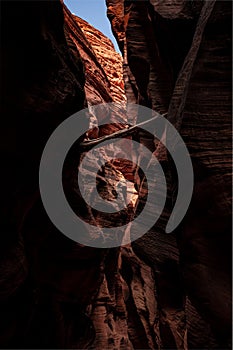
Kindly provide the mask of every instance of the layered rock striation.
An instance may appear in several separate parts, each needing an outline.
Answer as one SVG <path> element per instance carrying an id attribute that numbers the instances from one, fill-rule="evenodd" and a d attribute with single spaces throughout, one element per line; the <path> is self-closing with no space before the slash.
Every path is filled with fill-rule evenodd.
<path id="1" fill-rule="evenodd" d="M 178 96 L 183 87 L 175 85 L 187 54 L 194 62 L 190 80 L 186 76 L 187 94 L 183 113 L 179 115 L 179 130 L 186 143 L 193 161 L 195 181 L 194 194 L 188 213 L 175 234 L 166 237 L 163 233 L 163 221 L 158 222 L 152 230 L 140 240 L 133 243 L 133 250 L 151 266 L 155 274 L 156 295 L 159 311 L 159 326 L 162 343 L 165 348 L 226 348 L 230 338 L 231 290 L 230 282 L 231 256 L 229 245 L 231 241 L 230 218 L 231 192 L 230 188 L 231 146 L 231 109 L 230 105 L 231 83 L 231 55 L 230 51 L 231 41 L 231 5 L 226 1 L 215 3 L 211 14 L 207 22 L 196 58 L 189 50 L 198 43 L 193 40 L 196 30 L 200 30 L 199 18 L 205 2 L 169 1 L 120 1 L 107 0 L 108 16 L 111 22 L 113 31 L 123 54 L 125 87 L 128 101 L 148 106 L 161 113 L 168 113 L 167 118 L 171 118 L 178 106 Z"/>
<path id="2" fill-rule="evenodd" d="M 62 235 L 50 221 L 41 203 L 38 185 L 38 173 L 41 154 L 49 136 L 60 123 L 74 113 L 88 106 L 99 103 L 108 102 L 126 102 L 123 91 L 122 58 L 115 51 L 112 44 L 106 37 L 83 21 L 70 13 L 60 1 L 38 1 L 25 3 L 3 1 L 1 5 L 2 22 L 1 59 L 2 93 L 1 114 L 4 119 L 1 150 L 4 172 L 2 181 L 3 217 L 2 225 L 0 283 L 1 287 L 0 306 L 2 315 L 0 341 L 1 346 L 8 348 L 86 348 L 92 343 L 98 346 L 109 343 L 110 334 L 103 338 L 103 334 L 112 333 L 111 325 L 106 323 L 105 313 L 109 319 L 118 311 L 121 316 L 123 305 L 123 289 L 119 273 L 119 249 L 113 250 L 96 249 L 79 245 Z M 75 166 L 84 155 L 76 146 L 74 155 L 69 156 L 64 168 L 64 188 L 69 199 L 74 202 L 74 209 L 81 210 L 83 215 L 91 220 L 87 206 L 79 201 L 75 191 Z M 110 129 L 98 128 L 98 117 L 103 120 L 103 114 L 91 115 L 91 123 L 87 122 L 86 129 L 93 128 L 85 137 L 90 138 L 101 136 L 123 127 L 126 121 L 123 110 Z M 128 341 L 125 313 L 122 321 L 118 322 L 122 330 L 113 332 L 113 344 L 124 344 Z M 109 184 L 100 173 L 100 192 L 109 198 L 115 185 L 114 179 Z M 109 168 L 118 181 L 123 179 L 118 167 L 110 163 Z M 97 38 L 103 42 L 102 49 L 94 45 Z M 84 230 L 91 235 L 84 223 Z M 105 282 L 110 283 L 109 292 Z M 122 341 L 121 333 L 125 336 L 126 340 Z M 110 308 L 120 310 L 109 312 Z M 108 162 L 107 155 L 102 154 Z M 92 221 L 101 220 L 95 217 Z M 116 291 L 118 297 L 114 299 Z"/>
<path id="3" fill-rule="evenodd" d="M 80 245 L 63 236 L 49 220 L 41 202 L 38 185 L 38 172 L 41 154 L 49 136 L 60 123 L 74 113 L 88 107 L 90 120 L 86 122 L 86 132 L 81 141 L 89 141 L 126 128 L 138 121 L 136 112 L 128 117 L 125 108 L 126 101 L 149 107 L 160 113 L 170 112 L 171 99 L 176 106 L 177 79 L 190 49 L 204 1 L 135 1 L 107 0 L 107 13 L 123 56 L 116 53 L 110 40 L 82 19 L 72 14 L 62 2 L 56 0 L 31 2 L 1 1 L 1 79 L 2 88 L 1 113 L 3 120 L 1 153 L 3 165 L 2 180 L 2 222 L 0 282 L 0 306 L 1 310 L 0 345 L 5 348 L 146 349 L 165 349 L 230 348 L 231 253 L 230 210 L 230 152 L 231 36 L 231 7 L 228 1 L 216 2 L 206 26 L 193 68 L 179 130 L 186 143 L 193 161 L 195 180 L 193 199 L 186 217 L 174 233 L 165 236 L 164 228 L 172 209 L 172 202 L 170 197 L 161 218 L 144 237 L 122 248 L 100 249 Z M 137 167 L 122 160 L 129 150 L 117 148 L 118 159 L 112 162 L 107 151 L 100 148 L 89 156 L 90 169 L 84 172 L 85 190 L 91 200 L 92 191 L 88 179 L 95 177 L 92 167 L 97 166 L 100 154 L 107 164 L 96 177 L 99 194 L 108 201 L 114 199 L 118 182 L 122 185 L 119 196 L 131 198 L 130 211 L 121 216 L 105 216 L 97 214 L 81 200 L 76 181 L 77 167 L 87 153 L 77 142 L 66 159 L 63 174 L 63 184 L 66 195 L 74 211 L 84 218 L 83 230 L 92 238 L 93 232 L 87 222 L 98 226 L 119 224 L 136 214 L 146 199 L 138 194 L 145 185 Z M 177 184 L 167 153 L 159 149 L 157 155 L 167 173 L 171 192 Z M 157 142 L 141 131 L 131 137 L 155 151 Z M 114 102 L 110 121 L 105 109 L 95 110 L 95 104 Z M 119 241 L 131 232 L 118 229 Z M 116 155 L 116 149 L 109 147 L 110 154 Z M 154 217 L 152 206 L 148 214 Z"/>
<path id="4" fill-rule="evenodd" d="M 110 90 L 110 83 L 89 42 L 71 14 L 63 13 L 64 7 L 59 1 L 12 2 L 4 1 L 0 4 L 3 18 L 1 25 L 1 74 L 2 80 L 1 113 L 3 120 L 1 154 L 5 170 L 2 180 L 3 219 L 2 224 L 0 281 L 1 287 L 1 297 L 0 304 L 2 316 L 0 342 L 2 347 L 51 348 L 85 348 L 94 338 L 94 330 L 90 319 L 84 311 L 98 291 L 103 279 L 103 267 L 106 251 L 81 246 L 64 237 L 50 221 L 41 203 L 38 185 L 38 173 L 41 155 L 48 138 L 55 128 L 64 120 L 74 113 L 86 107 L 88 103 L 113 101 Z M 70 170 L 67 166 L 64 172 L 64 185 L 69 193 L 73 193 L 70 177 Z M 86 68 L 84 55 L 88 56 L 91 66 L 98 71 L 90 77 Z M 79 48 L 68 36 L 80 43 Z M 76 153 L 77 163 L 80 158 L 80 152 Z M 93 88 L 93 94 L 87 94 Z M 85 127 L 88 131 L 89 122 Z"/>

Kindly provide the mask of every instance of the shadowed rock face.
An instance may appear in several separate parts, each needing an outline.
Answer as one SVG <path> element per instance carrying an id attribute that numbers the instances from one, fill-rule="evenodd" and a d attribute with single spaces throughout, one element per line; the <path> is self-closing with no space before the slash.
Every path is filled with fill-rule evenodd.
<path id="1" fill-rule="evenodd" d="M 191 78 L 180 132 L 187 145 L 193 160 L 195 179 L 194 195 L 188 213 L 174 236 L 161 234 L 162 228 L 160 222 L 147 234 L 141 239 L 133 243 L 133 248 L 137 255 L 151 266 L 155 274 L 155 282 L 156 298 L 159 310 L 159 326 L 161 340 L 165 348 L 184 348 L 186 341 L 189 348 L 227 348 L 230 337 L 231 321 L 231 248 L 230 210 L 231 194 L 230 186 L 231 162 L 231 104 L 230 100 L 231 90 L 231 4 L 226 1 L 221 2 L 217 1 L 206 27 L 199 51 L 196 58 Z M 161 113 L 167 112 L 177 77 L 187 53 L 192 44 L 192 40 L 202 6 L 202 2 L 172 1 L 135 1 L 107 0 L 108 16 L 111 22 L 113 32 L 124 56 L 124 75 L 127 100 L 148 106 Z"/>
<path id="2" fill-rule="evenodd" d="M 123 289 L 118 266 L 119 250 L 110 251 L 80 246 L 66 238 L 52 225 L 45 212 L 40 200 L 38 185 L 38 171 L 41 154 L 48 138 L 54 129 L 65 119 L 79 110 L 96 103 L 124 100 L 121 56 L 115 52 L 111 43 L 107 38 L 83 21 L 73 16 L 59 1 L 12 2 L 4 1 L 1 4 L 1 65 L 2 87 L 1 114 L 3 118 L 1 153 L 4 171 L 2 175 L 2 210 L 3 214 L 1 243 L 0 294 L 1 322 L 0 343 L 3 348 L 85 348 L 95 340 L 98 346 L 103 342 L 109 341 L 109 335 L 103 339 L 103 334 L 110 326 L 106 322 L 105 313 L 113 319 L 113 311 L 119 314 L 121 331 L 111 331 L 117 338 L 117 344 L 124 344 L 127 340 L 126 316 L 123 310 Z M 81 207 L 85 215 L 89 215 L 88 209 L 84 204 L 83 208 L 74 195 L 73 179 L 76 175 L 69 162 L 64 169 L 64 186 L 70 197 L 75 197 L 75 207 Z M 89 138 L 101 136 L 119 129 L 126 121 L 123 113 L 119 115 L 118 124 L 108 130 L 98 127 L 96 116 L 93 116 L 92 125 L 87 124 L 86 128 L 97 126 L 88 136 Z M 92 44 L 91 33 L 104 43 L 101 49 Z M 113 185 L 107 183 L 99 189 L 108 197 Z M 112 172 L 119 178 L 119 167 L 112 166 Z M 75 154 L 77 164 L 80 156 L 79 149 Z M 112 302 L 117 292 L 117 305 Z M 110 72 L 110 64 L 117 69 Z M 89 34 L 85 36 L 85 29 Z"/>
<path id="3" fill-rule="evenodd" d="M 203 2 L 179 1 L 137 1 L 107 0 L 107 9 L 112 28 L 123 54 L 123 70 L 121 56 L 115 52 L 110 40 L 82 19 L 71 14 L 65 6 L 57 0 L 27 2 L 1 1 L 1 79 L 2 88 L 1 113 L 3 117 L 1 154 L 3 163 L 2 180 L 2 222 L 0 280 L 0 346 L 6 348 L 147 349 L 179 349 L 230 348 L 231 249 L 230 218 L 230 145 L 231 43 L 231 2 L 218 1 L 208 22 L 192 74 L 180 133 L 186 142 L 193 160 L 195 179 L 194 195 L 188 213 L 179 228 L 171 235 L 164 235 L 164 226 L 171 211 L 169 204 L 162 218 L 150 232 L 130 246 L 113 249 L 95 249 L 78 245 L 58 232 L 49 220 L 40 201 L 38 186 L 38 171 L 41 153 L 50 134 L 64 119 L 84 108 L 98 103 L 127 101 L 148 106 L 161 113 L 167 112 L 177 77 L 190 47 Z M 77 147 L 67 160 L 64 169 L 64 189 L 75 210 L 96 224 L 105 219 L 94 215 L 77 196 L 75 167 L 83 155 Z M 117 161 L 104 170 L 114 174 L 113 182 L 105 181 L 102 173 L 97 179 L 99 191 L 106 199 L 112 198 L 115 182 L 127 179 L 140 185 L 141 179 L 131 165 Z M 93 128 L 84 136 L 88 139 L 106 135 L 123 128 L 128 122 L 124 109 L 118 115 L 114 125 L 99 128 L 97 123 L 104 120 L 104 114 L 93 115 L 86 129 Z M 146 135 L 139 134 L 139 141 L 147 145 L 153 150 L 154 144 Z M 169 180 L 173 179 L 173 171 L 165 161 L 164 168 L 168 169 Z M 84 223 L 84 229 L 91 233 Z M 137 199 L 137 191 L 132 195 Z M 125 84 L 126 98 L 123 90 Z"/>
<path id="4" fill-rule="evenodd" d="M 2 86 L 1 105 L 1 115 L 3 119 L 1 135 L 1 154 L 4 170 L 1 185 L 3 218 L 2 223 L 1 248 L 0 289 L 1 327 L 0 343 L 2 347 L 56 348 L 85 347 L 93 338 L 93 328 L 84 311 L 98 289 L 103 277 L 101 270 L 105 252 L 87 247 L 82 247 L 70 241 L 57 231 L 48 218 L 40 201 L 38 185 L 38 171 L 41 154 L 48 138 L 54 129 L 67 117 L 86 106 L 84 66 L 77 47 L 69 48 L 64 29 L 63 5 L 58 1 L 37 1 L 31 2 L 1 1 L 1 82 Z M 85 37 L 79 27 L 80 40 L 85 42 Z M 93 64 L 98 64 L 96 57 L 93 54 Z M 73 335 L 73 322 L 77 329 Z"/>
<path id="5" fill-rule="evenodd" d="M 63 17 L 62 6 L 58 1 L 25 3 L 2 1 L 1 6 L 2 19 L 1 42 L 1 75 L 2 79 L 1 114 L 3 116 L 1 154 L 6 171 L 2 175 L 3 211 L 4 215 L 1 251 L 3 259 L 7 259 L 8 253 L 14 256 L 14 248 L 23 253 L 23 244 L 17 241 L 22 239 L 21 232 L 28 215 L 39 202 L 38 183 L 38 172 L 40 157 L 46 141 L 53 130 L 63 120 L 77 110 L 83 108 L 85 98 L 83 64 L 77 51 L 75 56 L 68 49 L 63 30 Z M 22 255 L 16 263 L 9 260 L 2 272 L 1 281 L 7 281 L 7 289 L 2 284 L 1 293 L 3 300 L 13 294 L 26 277 L 27 271 L 26 263 Z M 36 230 L 41 225 L 50 225 L 46 216 L 41 223 L 38 217 L 33 225 Z M 50 11 L 54 14 L 54 21 L 50 21 Z"/>
<path id="6" fill-rule="evenodd" d="M 48 2 L 26 2 L 2 1 L 1 6 L 1 75 L 2 79 L 1 114 L 3 118 L 1 140 L 1 153 L 4 171 L 2 175 L 2 210 L 3 216 L 1 242 L 1 270 L 0 274 L 1 294 L 1 333 L 0 342 L 2 347 L 35 347 L 58 346 L 54 330 L 56 323 L 54 315 L 51 310 L 56 308 L 56 301 L 53 307 L 49 293 L 43 296 L 42 290 L 52 288 L 58 285 L 53 269 L 57 263 L 52 244 L 53 239 L 48 238 L 49 231 L 54 236 L 58 250 L 61 244 L 62 237 L 51 225 L 40 203 L 38 189 L 38 172 L 40 157 L 47 138 L 56 126 L 67 117 L 84 106 L 84 80 L 83 67 L 78 51 L 75 56 L 69 52 L 63 29 L 63 17 L 62 6 L 58 1 Z M 92 254 L 87 251 L 83 254 L 80 250 L 80 258 Z M 94 254 L 93 258 L 99 261 L 100 256 Z M 64 280 L 63 287 L 67 290 L 67 284 Z M 96 262 L 93 266 L 98 266 Z"/>

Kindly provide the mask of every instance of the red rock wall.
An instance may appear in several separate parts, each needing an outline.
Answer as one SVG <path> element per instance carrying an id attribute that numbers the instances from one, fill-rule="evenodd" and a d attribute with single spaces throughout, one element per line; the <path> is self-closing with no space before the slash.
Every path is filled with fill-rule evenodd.
<path id="1" fill-rule="evenodd" d="M 80 52 L 84 66 L 86 80 L 85 85 L 85 91 L 88 104 L 93 105 L 104 102 L 124 102 L 126 98 L 125 98 L 123 78 L 122 59 L 121 55 L 116 52 L 112 43 L 112 42 L 99 31 L 82 19 L 76 16 L 71 14 L 69 10 L 64 6 L 65 24 L 66 35 L 69 43 Z"/>
<path id="2" fill-rule="evenodd" d="M 102 102 L 125 101 L 124 84 L 128 101 L 146 105 L 162 113 L 167 112 L 177 76 L 190 46 L 201 8 L 201 2 L 174 1 L 137 1 L 107 0 L 107 7 L 113 30 L 123 54 L 123 72 L 121 56 L 115 52 L 110 41 L 97 30 L 81 19 L 73 15 L 58 1 L 2 2 L 1 72 L 3 89 L 1 111 L 4 121 L 2 134 L 3 188 L 2 198 L 4 219 L 2 223 L 0 283 L 0 309 L 2 317 L 0 323 L 0 345 L 5 348 L 148 349 L 163 349 L 230 348 L 230 317 L 231 239 L 229 227 L 230 118 L 230 2 L 217 2 L 206 29 L 192 75 L 181 131 L 193 158 L 196 181 L 194 195 L 188 214 L 176 233 L 167 236 L 163 232 L 164 222 L 169 214 L 168 207 L 164 219 L 142 238 L 131 246 L 107 250 L 82 247 L 60 234 L 49 221 L 40 201 L 38 187 L 38 170 L 41 152 L 50 134 L 59 123 L 78 110 Z M 93 115 L 91 127 L 97 127 L 85 136 L 90 139 L 120 130 L 127 121 L 123 110 L 117 117 L 118 124 L 109 128 L 98 128 L 98 121 L 103 119 L 103 115 Z M 74 179 L 76 175 L 68 162 L 64 172 L 64 185 L 78 210 Z M 117 163 L 110 166 L 117 180 L 122 179 L 121 171 L 131 182 L 133 169 Z M 108 182 L 100 189 L 108 199 L 114 184 Z M 143 134 L 140 141 L 151 143 Z M 89 215 L 88 208 L 83 206 L 85 215 Z M 83 156 L 78 149 L 78 159 Z"/>
<path id="3" fill-rule="evenodd" d="M 123 73 L 123 64 L 122 56 L 116 52 L 113 45 L 111 41 L 106 37 L 98 30 L 93 27 L 88 23 L 79 17 L 75 16 L 75 20 L 84 33 L 92 48 L 95 54 L 100 65 L 104 71 L 106 75 L 108 82 L 111 96 L 113 102 L 117 102 L 124 103 L 126 99 L 124 88 Z M 87 70 L 86 72 L 87 77 L 92 73 Z"/>
<path id="4" fill-rule="evenodd" d="M 119 272 L 119 250 L 105 250 L 83 247 L 67 239 L 51 224 L 40 201 L 38 185 L 38 170 L 41 153 L 49 136 L 56 126 L 73 113 L 87 106 L 98 103 L 124 100 L 121 61 L 121 56 L 115 52 L 109 40 L 102 35 L 103 47 L 100 51 L 92 47 L 91 38 L 85 35 L 85 30 L 92 31 L 96 38 L 101 34 L 83 21 L 73 16 L 59 1 L 47 2 L 11 2 L 2 2 L 1 72 L 3 89 L 1 112 L 4 118 L 1 154 L 5 171 L 3 175 L 3 209 L 4 219 L 2 223 L 3 235 L 1 241 L 0 296 L 1 320 L 0 345 L 6 348 L 86 348 L 92 343 L 99 347 L 108 344 L 125 347 L 128 342 L 126 315 L 124 309 L 122 281 Z M 73 173 L 68 164 L 64 171 L 64 186 L 68 191 L 68 195 L 74 197 Z M 95 137 L 114 130 L 101 130 L 97 128 Z M 111 186 L 107 183 L 106 189 L 108 197 Z M 109 68 L 115 64 L 118 74 Z M 121 122 L 125 122 L 124 113 L 119 116 Z M 120 172 L 115 168 L 111 168 L 118 177 Z M 115 314 L 120 315 L 115 327 Z M 93 124 L 98 120 L 93 115 Z M 102 67 L 103 60 L 107 64 Z M 114 128 L 121 128 L 120 124 Z M 109 287 L 105 287 L 108 280 Z"/>
<path id="5" fill-rule="evenodd" d="M 38 184 L 38 173 L 41 154 L 49 135 L 66 118 L 86 106 L 84 88 L 85 82 L 84 67 L 77 47 L 70 48 L 65 36 L 63 7 L 59 1 L 36 1 L 32 2 L 4 1 L 1 4 L 1 114 L 2 118 L 1 145 L 2 165 L 5 170 L 2 174 L 2 233 L 1 237 L 0 298 L 1 319 L 0 332 L 0 346 L 4 348 L 84 348 L 92 339 L 94 334 L 91 322 L 85 314 L 85 309 L 98 289 L 103 277 L 101 270 L 105 252 L 77 245 L 64 237 L 50 222 L 40 200 Z M 86 39 L 80 30 L 82 40 Z M 76 329 L 73 333 L 74 324 Z"/>
<path id="6" fill-rule="evenodd" d="M 230 138 L 231 130 L 231 108 L 230 104 L 231 86 L 231 55 L 230 51 L 231 41 L 231 5 L 226 1 L 221 2 L 217 1 L 206 27 L 201 45 L 193 69 L 180 132 L 187 144 L 194 164 L 195 184 L 193 199 L 187 215 L 175 235 L 164 236 L 162 222 L 158 222 L 152 230 L 141 239 L 133 243 L 133 249 L 140 258 L 150 264 L 155 275 L 155 296 L 158 307 L 159 334 L 164 348 L 226 348 L 230 337 L 231 293 L 231 253 L 229 247 L 231 241 L 230 212 L 231 192 L 230 188 L 231 144 Z M 190 48 L 203 2 L 171 1 L 136 1 L 107 0 L 108 16 L 111 22 L 113 31 L 124 56 L 124 75 L 126 92 L 128 101 L 146 105 L 161 113 L 167 113 L 177 77 L 186 56 Z"/>

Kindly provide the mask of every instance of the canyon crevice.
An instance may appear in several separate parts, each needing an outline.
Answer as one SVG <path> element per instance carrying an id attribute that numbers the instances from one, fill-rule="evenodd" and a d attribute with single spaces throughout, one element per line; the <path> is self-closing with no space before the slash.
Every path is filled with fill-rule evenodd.
<path id="1" fill-rule="evenodd" d="M 0 347 L 5 348 L 129 349 L 231 349 L 231 74 L 231 38 L 232 10 L 230 1 L 216 1 L 206 24 L 200 46 L 194 60 L 183 111 L 180 116 L 179 131 L 186 144 L 193 163 L 195 181 L 192 201 L 184 219 L 172 234 L 164 234 L 165 227 L 172 210 L 177 192 L 177 175 L 166 151 L 157 147 L 159 142 L 141 130 L 126 137 L 141 143 L 157 154 L 167 177 L 169 195 L 161 218 L 144 236 L 130 245 L 107 249 L 93 248 L 76 243 L 59 232 L 49 219 L 41 202 L 38 181 L 40 158 L 47 140 L 56 127 L 75 112 L 88 108 L 91 117 L 81 141 L 90 141 L 124 129 L 139 122 L 135 113 L 131 114 L 129 119 L 125 108 L 127 102 L 148 107 L 170 119 L 171 101 L 176 105 L 177 80 L 191 48 L 205 1 L 164 0 L 136 1 L 106 0 L 106 11 L 122 55 L 116 52 L 110 40 L 87 22 L 75 15 L 59 0 L 24 2 L 3 0 L 1 4 L 1 113 L 3 122 L 1 134 L 2 175 L 2 230 L 0 252 Z M 93 235 L 85 220 L 94 225 L 123 223 L 139 213 L 147 197 L 139 193 L 147 188 L 139 168 L 127 161 L 122 161 L 127 150 L 111 149 L 118 154 L 116 161 L 111 161 L 105 152 L 101 151 L 106 164 L 96 178 L 99 194 L 109 201 L 115 197 L 116 184 L 120 181 L 127 186 L 120 189 L 119 196 L 130 198 L 132 205 L 129 212 L 109 217 L 97 214 L 81 199 L 76 180 L 77 168 L 87 152 L 77 142 L 69 153 L 64 165 L 63 178 L 64 191 L 74 211 L 84 219 L 84 230 Z M 104 108 L 95 114 L 93 106 L 102 103 L 113 103 L 112 119 L 106 118 Z M 93 167 L 98 165 L 97 151 L 88 158 Z M 91 188 L 87 179 L 85 189 L 92 201 Z M 86 177 L 95 178 L 91 165 Z M 119 239 L 123 239 L 125 232 L 119 228 Z M 153 206 L 148 215 L 154 215 Z M 108 124 L 99 126 L 105 119 Z"/>

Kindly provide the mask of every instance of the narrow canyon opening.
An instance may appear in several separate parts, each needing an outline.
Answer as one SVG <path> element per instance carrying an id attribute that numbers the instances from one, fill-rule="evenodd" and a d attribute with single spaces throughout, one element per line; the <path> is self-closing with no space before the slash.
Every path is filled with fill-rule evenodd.
<path id="1" fill-rule="evenodd" d="M 231 145 L 232 6 L 230 1 L 144 0 L 140 1 L 106 0 L 98 6 L 106 13 L 115 43 L 79 15 L 85 7 L 95 17 L 96 4 L 89 0 L 84 4 L 79 0 L 9 1 L 1 0 L 1 105 L 2 127 L 1 137 L 2 173 L 2 230 L 0 250 L 0 348 L 57 349 L 231 349 L 231 261 L 232 257 L 231 216 Z M 68 238 L 53 224 L 44 206 L 38 179 L 42 155 L 46 144 L 56 129 L 74 114 L 86 128 L 67 153 L 62 170 L 62 183 L 65 196 L 74 213 L 84 220 L 77 235 L 83 230 L 93 243 L 89 245 Z M 166 234 L 166 227 L 171 217 L 182 186 L 180 179 L 187 180 L 189 176 L 188 164 L 192 164 L 194 179 L 192 198 L 185 214 L 172 232 Z M 146 221 L 153 222 L 146 232 L 135 238 L 132 221 L 138 218 L 146 207 Z M 120 244 L 106 243 L 113 239 L 105 234 L 104 228 L 111 228 Z M 170 122 L 161 128 L 153 129 L 153 122 L 157 117 Z M 186 146 L 190 162 L 173 154 L 183 154 L 183 141 Z M 95 209 L 103 199 L 107 203 L 108 213 Z M 156 173 L 147 172 L 156 155 Z M 51 149 L 51 161 L 59 157 L 59 149 Z M 59 135 L 60 144 L 65 143 L 70 134 Z M 174 145 L 169 138 L 173 129 L 177 132 Z M 181 204 L 185 201 L 191 188 L 186 187 Z M 82 175 L 83 187 L 79 186 L 78 172 Z M 109 142 L 108 149 L 101 146 L 102 142 Z M 54 197 L 54 209 L 60 207 Z M 56 174 L 51 171 L 52 185 Z M 150 197 L 150 191 L 157 193 L 155 197 Z M 145 218 L 139 225 L 146 226 Z M 160 204 L 165 200 L 160 214 Z M 62 212 L 56 214 L 62 220 Z"/>

